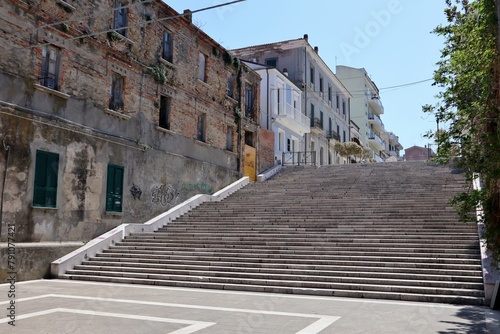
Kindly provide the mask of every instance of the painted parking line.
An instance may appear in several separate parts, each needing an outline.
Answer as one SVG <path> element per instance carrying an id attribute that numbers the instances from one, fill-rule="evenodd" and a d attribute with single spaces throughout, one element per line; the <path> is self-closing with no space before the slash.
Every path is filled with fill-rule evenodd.
<path id="1" fill-rule="evenodd" d="M 232 308 L 207 306 L 188 304 L 157 302 L 124 299 L 108 298 L 70 295 L 56 294 L 48 294 L 37 296 L 17 299 L 16 303 L 48 298 L 53 299 L 58 298 L 78 300 L 85 300 L 95 302 L 124 303 L 129 304 L 178 308 L 194 309 L 212 311 L 239 313 L 256 314 L 272 316 L 279 316 L 303 318 L 316 319 L 316 321 L 296 333 L 299 334 L 317 334 L 331 325 L 336 321 L 340 319 L 340 317 L 327 315 L 300 313 L 258 310 L 238 308 Z M 175 332 L 175 334 L 184 334 L 184 332 Z M 0 302 L 1 305 L 9 302 Z M 177 319 L 170 319 L 172 322 Z M 5 322 L 3 319 L 0 323 Z M 186 334 L 192 332 L 185 332 Z"/>

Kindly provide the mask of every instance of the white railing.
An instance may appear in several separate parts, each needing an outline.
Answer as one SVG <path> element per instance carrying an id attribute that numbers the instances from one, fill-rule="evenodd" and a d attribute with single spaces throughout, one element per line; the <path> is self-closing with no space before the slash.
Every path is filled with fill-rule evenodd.
<path id="1" fill-rule="evenodd" d="M 94 256 L 98 253 L 116 243 L 132 233 L 145 232 L 153 232 L 166 225 L 175 219 L 205 202 L 214 201 L 220 201 L 245 186 L 249 183 L 249 177 L 244 177 L 239 180 L 211 195 L 203 194 L 196 195 L 164 213 L 157 216 L 143 224 L 123 224 L 90 241 L 86 244 L 78 249 L 52 262 L 50 270 L 52 277 L 58 277 L 82 262 L 83 260 Z"/>
<path id="2" fill-rule="evenodd" d="M 310 118 L 303 114 L 300 110 L 293 107 L 292 105 L 288 104 L 280 104 L 279 107 L 280 107 L 275 114 L 280 117 L 285 117 L 292 120 L 296 121 L 298 123 L 303 126 L 308 127 L 310 126 Z M 284 106 L 286 108 L 281 108 Z"/>

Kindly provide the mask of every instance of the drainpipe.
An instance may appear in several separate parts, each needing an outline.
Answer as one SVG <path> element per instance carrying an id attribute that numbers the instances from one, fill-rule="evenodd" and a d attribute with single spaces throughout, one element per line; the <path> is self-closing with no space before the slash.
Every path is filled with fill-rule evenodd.
<path id="1" fill-rule="evenodd" d="M 306 115 L 307 115 L 307 48 L 308 47 L 304 46 L 304 79 L 303 83 L 304 93 L 304 106 L 305 106 L 304 110 Z M 304 153 L 305 163 L 307 166 L 307 148 L 308 144 L 307 139 L 307 132 L 304 136 L 304 141 L 305 139 L 304 146 Z M 311 158 L 312 160 L 312 155 Z"/>
<path id="2" fill-rule="evenodd" d="M 348 142 L 351 142 L 351 123 L 350 125 L 351 117 L 351 98 L 348 98 L 348 132 Z M 351 159 L 349 156 L 349 159 L 348 164 L 351 164 Z"/>
<path id="3" fill-rule="evenodd" d="M 269 86 L 269 71 L 268 73 L 269 68 L 266 68 L 267 83 L 266 92 L 266 111 L 267 115 L 266 119 L 267 123 L 267 130 L 273 130 L 270 128 L 271 122 L 270 123 L 271 114 L 270 116 L 269 93 L 270 93 Z"/>
<path id="4" fill-rule="evenodd" d="M 7 174 L 7 169 L 9 164 L 10 146 L 5 144 L 5 137 L 3 140 L 3 145 L 6 152 L 6 156 L 5 167 L 2 184 L 2 196 L 0 200 L 0 237 L 1 239 L 1 235 L 3 220 L 3 203 L 5 191 L 5 186 Z"/>
<path id="5" fill-rule="evenodd" d="M 240 116 L 237 125 L 237 149 L 238 153 L 237 164 L 237 171 L 240 177 L 242 178 L 243 172 L 241 164 L 243 160 L 244 152 L 243 153 L 244 146 L 241 141 L 243 140 L 242 135 L 243 127 L 242 122 L 243 116 L 245 111 L 242 105 L 242 95 L 244 94 L 243 87 L 241 82 L 242 78 L 241 67 L 237 73 L 236 79 L 237 83 L 237 91 L 239 92 L 238 101 L 238 107 L 240 112 Z"/>

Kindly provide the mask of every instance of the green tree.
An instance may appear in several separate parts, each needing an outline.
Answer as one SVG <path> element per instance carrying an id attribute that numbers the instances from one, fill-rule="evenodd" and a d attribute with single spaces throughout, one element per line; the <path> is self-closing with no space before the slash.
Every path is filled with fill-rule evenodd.
<path id="1" fill-rule="evenodd" d="M 433 33 L 444 37 L 445 41 L 438 67 L 434 74 L 434 84 L 440 87 L 441 91 L 437 96 L 439 102 L 435 106 L 427 105 L 422 108 L 424 112 L 433 113 L 439 123 L 446 125 L 439 132 L 429 133 L 427 137 L 436 139 L 439 148 L 435 160 L 441 163 L 448 163 L 452 161 L 459 167 L 465 169 L 469 182 L 480 174 L 483 182 L 483 190 L 466 189 L 452 200 L 460 216 L 462 221 L 475 221 L 475 210 L 478 204 L 483 204 L 484 213 L 482 218 L 486 228 L 485 235 L 487 246 L 493 253 L 496 259 L 500 260 L 500 137 L 498 49 L 497 41 L 498 35 L 498 23 L 495 0 L 446 0 L 445 14 L 449 23 L 445 26 L 438 26 Z"/>

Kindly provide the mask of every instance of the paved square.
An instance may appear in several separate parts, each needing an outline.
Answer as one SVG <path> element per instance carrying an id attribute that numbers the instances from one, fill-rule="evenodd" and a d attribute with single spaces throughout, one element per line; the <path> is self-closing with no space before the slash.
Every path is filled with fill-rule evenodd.
<path id="1" fill-rule="evenodd" d="M 480 307 L 354 299 L 255 293 L 117 284 L 63 280 L 41 280 L 16 283 L 15 316 L 15 327 L 8 323 L 13 320 L 7 316 L 12 299 L 8 298 L 9 285 L 0 284 L 0 304 L 4 315 L 0 320 L 0 333 L 104 333 L 109 334 L 142 333 L 188 334 L 255 333 L 275 334 L 296 333 L 304 334 L 329 333 L 494 333 L 494 327 L 500 332 L 500 313 Z"/>

